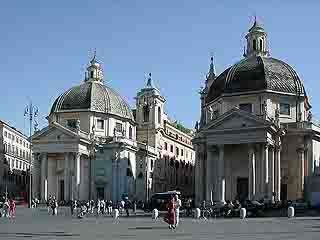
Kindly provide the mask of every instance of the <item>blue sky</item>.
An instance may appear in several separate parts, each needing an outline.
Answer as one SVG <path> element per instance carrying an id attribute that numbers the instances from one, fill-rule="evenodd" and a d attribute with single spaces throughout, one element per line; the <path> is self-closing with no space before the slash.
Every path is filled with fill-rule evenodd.
<path id="1" fill-rule="evenodd" d="M 318 74 L 320 53 L 319 42 L 320 2 L 315 0 L 301 1 L 294 0 L 274 1 L 216 1 L 212 0 L 194 1 L 165 0 L 157 1 L 100 0 L 82 1 L 17 1 L 2 1 L 0 20 L 1 35 L 0 40 L 0 68 L 1 72 L 0 119 L 12 124 L 23 131 L 27 130 L 27 123 L 23 115 L 24 109 L 30 98 L 38 106 L 40 113 L 39 124 L 43 128 L 47 123 L 45 119 L 55 98 L 69 88 L 82 82 L 90 50 L 96 47 L 98 58 L 104 65 L 105 82 L 119 92 L 133 107 L 135 94 L 144 84 L 146 73 L 152 72 L 154 82 L 160 89 L 167 100 L 166 109 L 170 116 L 180 121 L 188 127 L 193 127 L 195 122 L 199 118 L 200 104 L 198 90 L 208 70 L 210 53 L 214 53 L 217 72 L 221 73 L 224 69 L 241 59 L 247 31 L 252 24 L 254 14 L 262 22 L 268 34 L 271 55 L 285 61 L 295 68 L 304 83 L 312 105 L 314 116 L 320 116 L 318 88 L 319 84 Z"/>

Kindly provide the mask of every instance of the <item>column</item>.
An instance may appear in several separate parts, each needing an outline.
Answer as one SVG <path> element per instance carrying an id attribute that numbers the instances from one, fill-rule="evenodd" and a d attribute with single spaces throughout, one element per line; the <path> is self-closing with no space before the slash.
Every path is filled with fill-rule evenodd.
<path id="1" fill-rule="evenodd" d="M 263 198 L 268 196 L 269 174 L 269 154 L 269 145 L 267 144 L 262 144 L 261 159 L 262 164 L 261 167 L 262 171 L 261 178 L 262 178 L 261 183 L 261 190 L 264 194 Z"/>
<path id="2" fill-rule="evenodd" d="M 41 165 L 38 152 L 37 154 L 36 152 L 34 155 L 34 158 L 32 172 L 33 177 L 32 178 L 32 193 L 33 197 L 40 199 L 41 197 L 40 192 L 41 194 L 41 187 L 40 189 L 41 181 L 40 177 L 41 171 Z"/>
<path id="3" fill-rule="evenodd" d="M 275 177 L 274 172 L 275 174 L 274 167 L 274 152 L 274 148 L 272 145 L 270 148 L 269 165 L 270 166 L 269 173 L 269 187 L 268 196 L 269 200 L 275 201 L 273 195 L 275 191 L 274 187 Z"/>
<path id="4" fill-rule="evenodd" d="M 304 179 L 305 175 L 304 164 L 304 147 L 301 147 L 297 149 L 298 157 L 298 162 L 297 166 L 298 170 L 298 180 L 297 199 L 300 199 L 304 197 Z"/>
<path id="5" fill-rule="evenodd" d="M 275 167 L 274 165 L 275 171 L 275 201 L 280 201 L 281 185 L 281 147 L 279 144 L 275 149 Z"/>
<path id="6" fill-rule="evenodd" d="M 80 164 L 81 154 L 79 153 L 75 153 L 75 180 L 76 194 L 75 198 L 80 199 L 80 187 L 81 177 Z"/>
<path id="7" fill-rule="evenodd" d="M 47 166 L 48 164 L 48 157 L 47 153 L 42 153 L 41 166 L 41 199 L 47 201 L 48 197 L 48 170 Z"/>
<path id="8" fill-rule="evenodd" d="M 225 203 L 225 179 L 224 162 L 224 145 L 219 145 L 219 152 L 218 169 L 218 201 Z"/>
<path id="9" fill-rule="evenodd" d="M 218 183 L 218 170 L 219 164 L 218 166 L 219 156 L 219 149 L 217 148 L 216 147 L 214 157 L 212 163 L 212 172 L 213 192 L 213 199 L 214 201 L 218 201 L 219 199 L 219 195 L 218 197 L 219 192 Z"/>
<path id="10" fill-rule="evenodd" d="M 207 164 L 206 169 L 206 201 L 210 201 L 211 203 L 212 197 L 212 165 L 213 155 L 211 149 L 207 148 L 207 156 L 206 160 Z"/>
<path id="11" fill-rule="evenodd" d="M 69 196 L 70 191 L 69 187 L 70 185 L 70 181 L 69 183 L 70 177 L 69 160 L 69 153 L 64 153 L 64 200 L 66 201 L 70 200 L 70 194 Z"/>
<path id="12" fill-rule="evenodd" d="M 249 145 L 249 167 L 248 165 L 249 173 L 249 187 L 248 196 L 249 200 L 255 199 L 254 198 L 256 194 L 256 172 L 255 155 L 255 151 L 252 145 Z"/>

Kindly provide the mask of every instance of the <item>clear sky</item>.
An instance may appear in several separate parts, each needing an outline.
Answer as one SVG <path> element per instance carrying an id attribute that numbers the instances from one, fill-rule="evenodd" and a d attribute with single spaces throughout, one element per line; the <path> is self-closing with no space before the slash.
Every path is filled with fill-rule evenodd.
<path id="1" fill-rule="evenodd" d="M 84 78 L 84 71 L 91 49 L 96 48 L 98 58 L 104 65 L 105 83 L 114 88 L 134 107 L 134 98 L 138 90 L 144 86 L 146 73 L 151 72 L 155 83 L 161 90 L 167 101 L 166 109 L 170 116 L 188 127 L 194 127 L 195 121 L 199 119 L 200 105 L 198 90 L 208 70 L 210 54 L 214 53 L 216 68 L 219 73 L 242 58 L 243 48 L 245 41 L 244 37 L 253 22 L 254 14 L 262 22 L 268 34 L 271 55 L 285 61 L 295 68 L 303 82 L 312 104 L 314 116 L 320 116 L 319 95 L 319 61 L 320 51 L 319 44 L 320 2 L 315 0 L 300 1 L 296 0 L 272 1 L 226 1 L 204 0 L 195 1 L 163 0 L 159 1 L 135 0 L 45 1 L 24 1 L 13 0 L 1 2 L 0 27 L 1 31 L 0 44 L 0 68 L 1 72 L 0 119 L 26 132 L 28 124 L 23 115 L 24 109 L 30 99 L 38 106 L 40 114 L 40 127 L 44 127 L 48 123 L 45 119 L 56 97 L 69 88 L 81 83 Z"/>

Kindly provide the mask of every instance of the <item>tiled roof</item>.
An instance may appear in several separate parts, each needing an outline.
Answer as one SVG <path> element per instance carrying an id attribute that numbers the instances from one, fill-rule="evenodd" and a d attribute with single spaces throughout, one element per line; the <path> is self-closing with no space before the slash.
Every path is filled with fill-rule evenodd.
<path id="1" fill-rule="evenodd" d="M 89 81 L 77 86 L 71 88 L 57 98 L 54 103 L 51 109 L 51 113 L 64 111 L 65 110 L 83 110 L 94 111 L 112 114 L 125 118 L 132 120 L 134 120 L 131 109 L 128 103 L 113 89 L 109 87 L 97 82 L 93 82 Z"/>
<path id="2" fill-rule="evenodd" d="M 269 57 L 251 56 L 253 57 L 246 58 L 235 64 L 231 67 L 227 69 L 216 78 L 212 84 L 207 95 L 206 102 L 210 102 L 224 93 L 236 93 L 263 90 L 269 90 L 286 93 L 299 94 L 306 94 L 302 83 L 297 74 L 292 67 L 282 61 Z"/>

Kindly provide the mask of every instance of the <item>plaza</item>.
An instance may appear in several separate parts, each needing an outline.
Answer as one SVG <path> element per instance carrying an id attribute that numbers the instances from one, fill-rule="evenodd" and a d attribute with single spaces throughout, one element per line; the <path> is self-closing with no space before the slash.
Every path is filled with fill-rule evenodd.
<path id="1" fill-rule="evenodd" d="M 138 215 L 140 216 L 121 217 L 115 221 L 110 217 L 101 217 L 90 216 L 86 218 L 80 219 L 70 216 L 69 208 L 60 208 L 57 216 L 50 216 L 45 208 L 32 209 L 28 209 L 24 207 L 18 207 L 15 219 L 0 218 L 0 239 L 6 239 L 11 240 L 24 238 L 37 240 L 46 239 L 61 239 L 65 240 L 74 239 L 89 239 L 93 240 L 112 239 L 197 239 L 300 239 L 314 239 L 320 235 L 320 218 L 311 217 L 287 218 L 250 218 L 243 220 L 237 218 L 229 219 L 196 220 L 191 218 L 181 218 L 180 226 L 175 230 L 169 230 L 168 227 L 161 218 L 155 221 L 148 216 Z"/>

